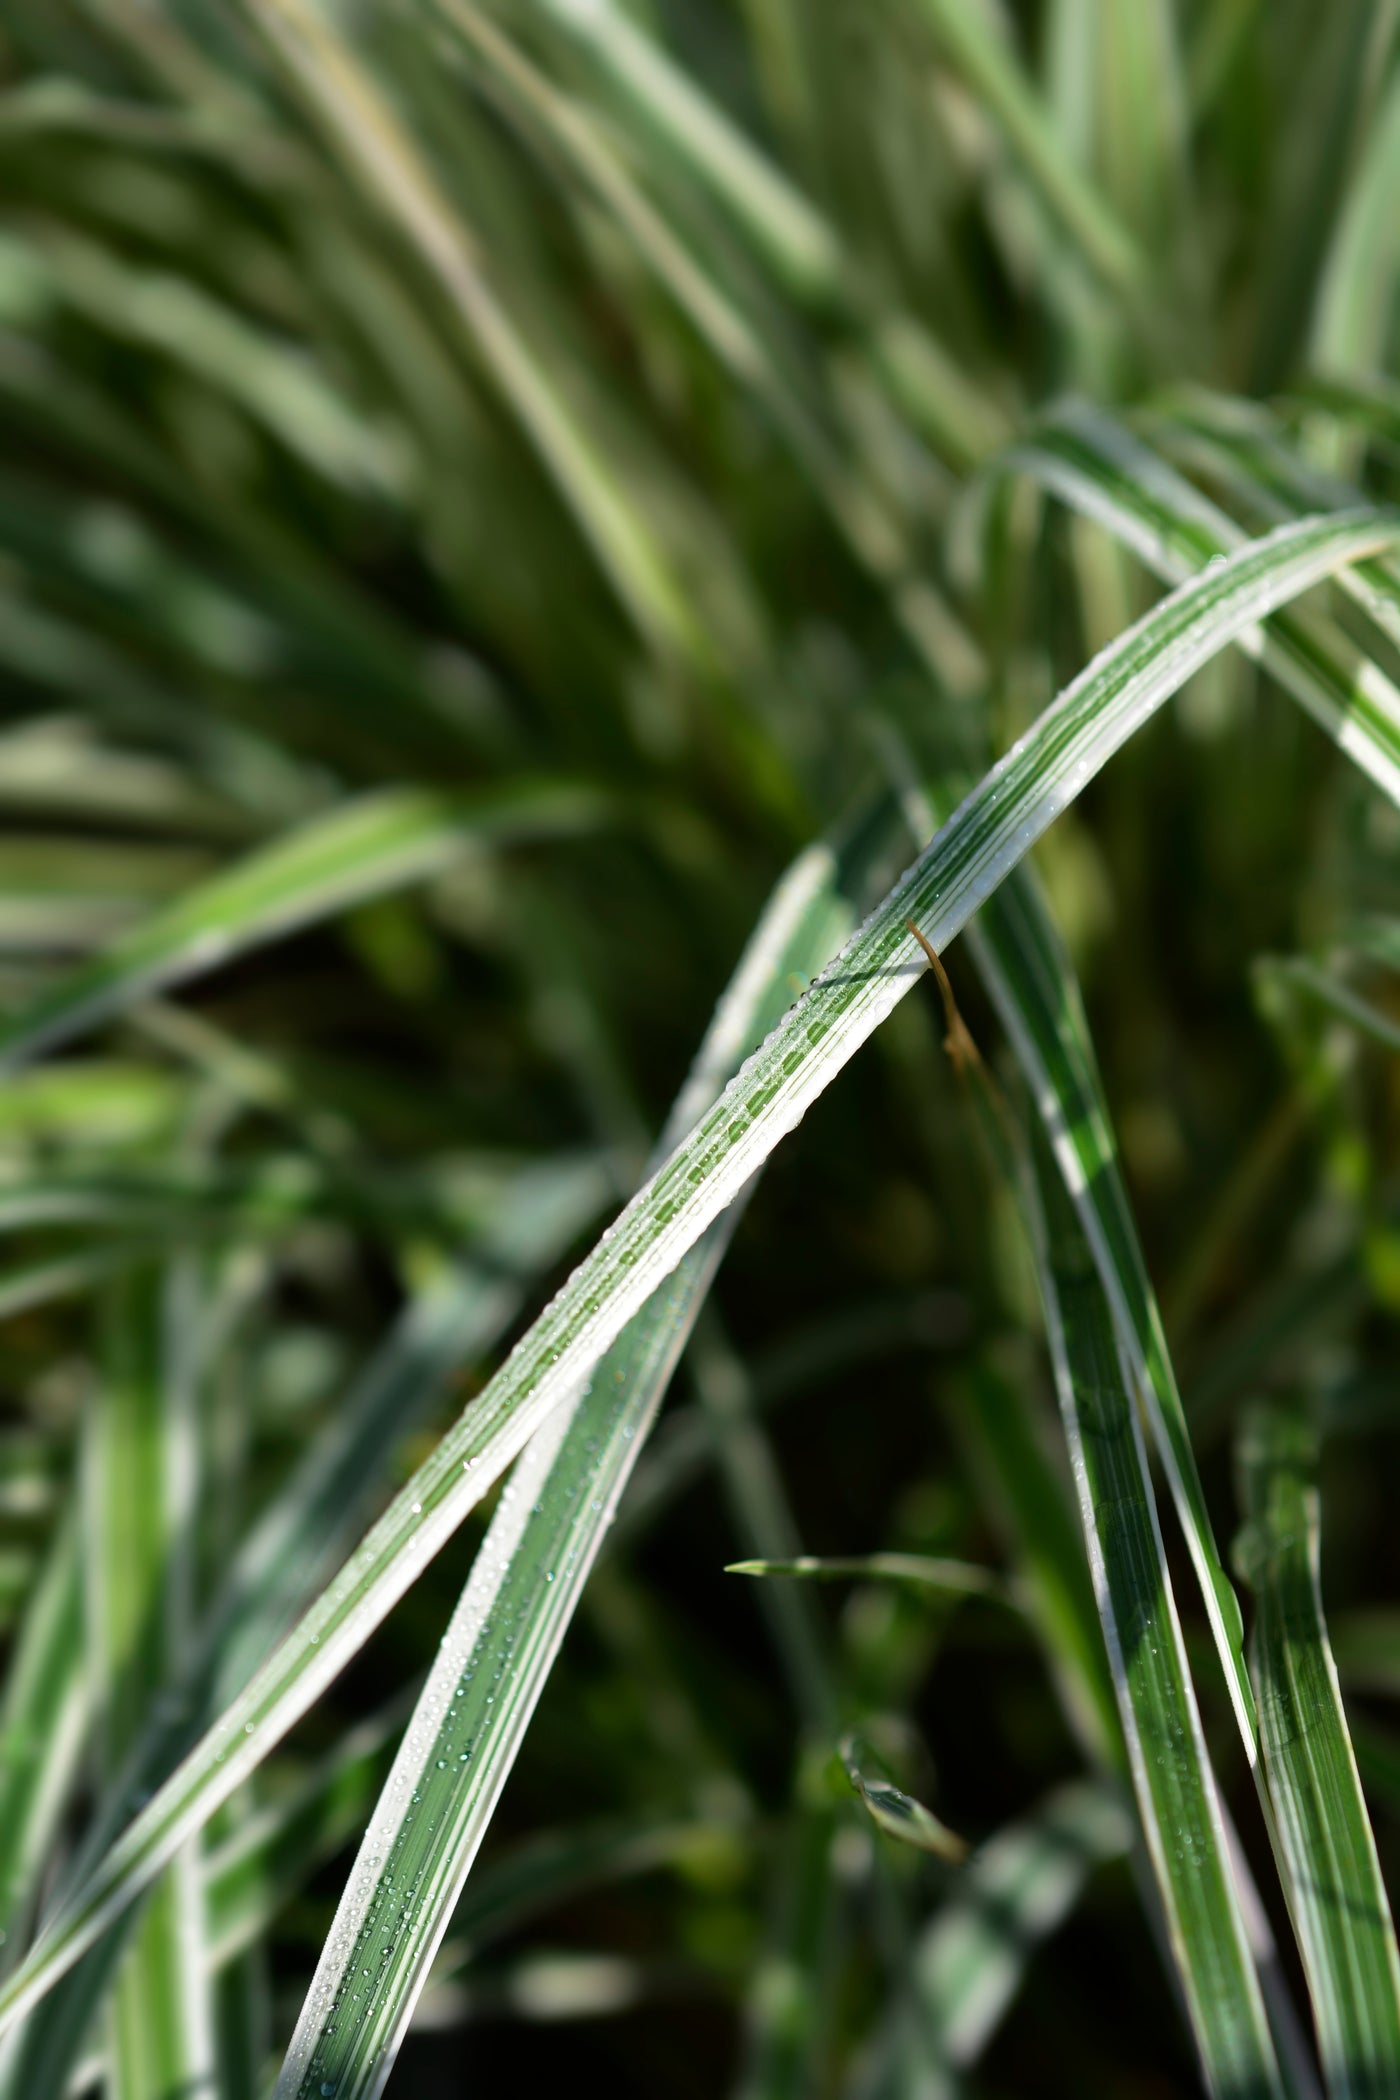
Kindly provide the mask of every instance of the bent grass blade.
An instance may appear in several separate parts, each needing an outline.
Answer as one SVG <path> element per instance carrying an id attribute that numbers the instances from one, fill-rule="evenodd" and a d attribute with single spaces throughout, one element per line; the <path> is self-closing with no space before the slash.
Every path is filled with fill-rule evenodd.
<path id="1" fill-rule="evenodd" d="M 59 1912 L 26 1962 L 0 1990 L 0 2031 L 31 2005 L 157 1872 L 319 1696 L 552 1410 L 574 1391 L 630 1319 L 923 973 L 924 959 L 905 922 L 912 917 L 937 949 L 948 943 L 1060 813 L 1143 721 L 1220 649 L 1338 567 L 1400 543 L 1400 518 L 1373 510 L 1303 522 L 1250 545 L 1173 593 L 1091 663 L 982 782 L 835 959 L 788 1012 L 687 1139 L 635 1197 L 478 1397 L 410 1480 L 322 1596 Z"/>

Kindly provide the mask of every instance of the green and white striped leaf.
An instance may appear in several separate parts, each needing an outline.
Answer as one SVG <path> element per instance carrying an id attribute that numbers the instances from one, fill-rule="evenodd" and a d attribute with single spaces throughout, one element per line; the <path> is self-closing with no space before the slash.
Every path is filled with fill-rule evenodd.
<path id="1" fill-rule="evenodd" d="M 23 1617 L 9 1667 L 0 1724 L 0 1928 L 11 1946 L 28 1923 L 40 1872 L 53 1843 L 76 1776 L 90 1705 L 88 1681 L 82 1667 L 82 1595 L 77 1522 L 71 1510 L 59 1523 Z"/>
<path id="2" fill-rule="evenodd" d="M 191 1268 L 170 1276 L 146 1266 L 113 1287 L 107 1307 L 107 1340 L 84 1459 L 83 1564 L 87 1625 L 99 1690 L 98 1741 L 105 1771 L 120 1772 L 188 1642 L 192 1600 L 191 1525 L 197 1489 L 197 1436 L 188 1368 L 171 1348 L 177 1324 L 191 1324 Z M 122 1944 L 107 2003 L 107 2051 L 111 2088 L 117 2100 L 160 2100 L 172 2090 L 213 2099 L 213 2037 L 204 1948 L 199 1838 L 188 1839 L 152 1891 Z M 74 2007 L 57 1998 L 36 2016 L 34 2034 L 7 2075 L 14 2091 L 42 2089 L 45 2072 L 24 2062 L 32 2049 L 53 2076 L 60 2051 L 75 2055 L 82 2038 Z M 87 1959 L 94 1989 L 103 1987 L 117 1944 Z"/>
<path id="3" fill-rule="evenodd" d="M 1239 1900 L 1164 1554 L 1131 1377 L 1126 1373 L 1112 1311 L 1058 1168 L 1037 1149 L 1035 1233 L 1056 1379 L 1143 1832 L 1207 2086 L 1214 2096 L 1284 2093 Z"/>
<path id="4" fill-rule="evenodd" d="M 367 1830 L 288 2052 L 277 2090 L 289 2100 L 331 2088 L 345 2100 L 380 2092 L 602 1541 L 737 1220 L 738 1204 L 711 1228 L 597 1364 L 577 1403 L 559 1409 L 532 1440 L 506 1487 Z M 760 919 L 668 1123 L 663 1147 L 687 1129 L 787 1000 L 792 977 L 803 982 L 832 954 L 855 916 L 842 894 L 842 867 L 830 851 L 817 847 L 795 862 Z"/>
<path id="5" fill-rule="evenodd" d="M 1302 1409 L 1279 1403 L 1252 1409 L 1239 1434 L 1237 1460 L 1245 1522 L 1236 1544 L 1236 1559 L 1257 1604 L 1250 1648 L 1257 1681 L 1265 1767 L 1284 1853 L 1290 1866 L 1289 1895 L 1308 1978 L 1326 2087 L 1335 2100 L 1375 2100 L 1400 2088 L 1400 1955 L 1348 1729 L 1322 1605 L 1320 1571 L 1320 1500 L 1316 1480 L 1317 1440 Z"/>
<path id="6" fill-rule="evenodd" d="M 1014 1051 L 1093 1256 L 1134 1379 L 1147 1407 L 1154 1436 L 1203 1597 L 1243 1742 L 1252 1766 L 1257 1762 L 1257 1723 L 1244 1654 L 1242 1616 L 1215 1539 L 1161 1320 L 1118 1162 L 1117 1147 L 1078 985 L 1032 868 L 1016 868 L 984 906 L 968 931 L 973 958 Z M 905 807 L 920 836 L 934 830 L 933 814 L 917 795 L 905 794 Z"/>
<path id="7" fill-rule="evenodd" d="M 120 1828 L 124 1814 L 163 1783 L 195 1733 L 244 1687 L 255 1668 L 334 1570 L 364 1521 L 394 1449 L 419 1426 L 457 1367 L 490 1351 L 518 1312 L 531 1277 L 558 1259 L 606 1204 L 612 1182 L 601 1161 L 589 1155 L 525 1169 L 503 1192 L 472 1252 L 410 1302 L 345 1396 L 331 1430 L 313 1443 L 282 1489 L 244 1535 L 199 1623 L 192 1645 L 193 1663 L 164 1698 L 131 1759 L 123 1793 L 116 1796 L 85 1850 L 88 1858 Z"/>
<path id="8" fill-rule="evenodd" d="M 923 972 L 923 957 L 906 921 L 914 917 L 936 949 L 945 945 L 1064 808 L 1142 721 L 1220 648 L 1338 567 L 1397 544 L 1400 520 L 1370 511 L 1290 526 L 1181 587 L 1092 663 L 978 787 L 835 960 L 789 1011 L 714 1107 L 632 1202 L 457 1425 L 410 1481 L 322 1597 L 52 1921 L 40 1945 L 0 1992 L 0 2023 L 9 2023 L 45 1989 L 236 1787 L 362 1645 L 436 1550 L 557 1404 L 571 1393 L 630 1319 Z"/>

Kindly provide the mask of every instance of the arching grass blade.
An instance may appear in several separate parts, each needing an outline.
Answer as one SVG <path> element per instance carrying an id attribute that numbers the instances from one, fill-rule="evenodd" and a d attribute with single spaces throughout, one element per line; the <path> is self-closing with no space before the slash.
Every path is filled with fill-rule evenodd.
<path id="1" fill-rule="evenodd" d="M 936 949 L 947 944 L 1060 812 L 1154 709 L 1227 643 L 1336 568 L 1398 543 L 1400 519 L 1369 511 L 1287 527 L 1181 587 L 1093 662 L 983 781 L 836 958 L 797 1001 L 695 1129 L 632 1202 L 452 1431 L 445 1436 L 312 1609 L 64 1907 L 21 1970 L 0 1989 L 0 2027 L 14 2020 L 91 1942 L 315 1700 L 548 1414 L 571 1393 L 635 1313 L 921 975 L 924 958 L 907 922 L 913 917 Z"/>
<path id="2" fill-rule="evenodd" d="M 1241 544 L 1241 527 L 1168 465 L 1103 412 L 1071 403 L 1008 455 L 1075 508 L 1096 519 L 1131 547 L 1154 573 L 1173 581 L 1224 559 Z M 1375 663 L 1360 661 L 1330 621 L 1300 611 L 1279 613 L 1256 635 L 1244 630 L 1237 638 L 1311 714 L 1320 727 L 1393 801 L 1400 802 L 1400 694 Z"/>

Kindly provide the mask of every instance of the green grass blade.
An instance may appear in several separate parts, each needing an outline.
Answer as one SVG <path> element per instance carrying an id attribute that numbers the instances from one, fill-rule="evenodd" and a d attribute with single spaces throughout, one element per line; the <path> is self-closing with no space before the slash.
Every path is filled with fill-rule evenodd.
<path id="1" fill-rule="evenodd" d="M 887 1552 L 855 1557 L 824 1557 L 804 1556 L 790 1560 L 753 1559 L 729 1564 L 724 1572 L 758 1577 L 797 1578 L 831 1581 L 895 1581 L 931 1589 L 950 1596 L 982 1597 L 1005 1603 L 1014 1601 L 1008 1583 L 995 1572 L 972 1563 L 921 1555 Z"/>
<path id="2" fill-rule="evenodd" d="M 0 1031 L 0 1070 L 13 1068 L 158 990 L 167 990 L 262 944 L 434 874 L 471 848 L 575 831 L 597 822 L 598 799 L 571 787 L 515 782 L 508 787 L 447 795 L 405 790 L 386 792 L 337 809 L 199 886 L 69 977 Z"/>
<path id="3" fill-rule="evenodd" d="M 948 1397 L 953 1426 L 1015 1564 L 1015 1576 L 1071 1728 L 1089 1760 L 1100 1770 L 1127 1777 L 1128 1769 L 1114 1692 L 1081 1532 L 1066 1469 L 1055 1464 L 1048 1432 L 1056 1432 L 1053 1416 L 1035 1407 L 1025 1374 L 985 1360 Z"/>
<path id="4" fill-rule="evenodd" d="M 772 1914 L 748 1992 L 744 2060 L 734 2088 L 738 2100 L 798 2100 L 813 2089 L 813 2067 L 830 2059 L 840 1913 L 839 1856 L 846 1819 L 836 1807 L 827 1775 L 828 1758 L 810 1755 L 800 1760 L 785 1841 L 776 1869 Z"/>
<path id="5" fill-rule="evenodd" d="M 1179 446 L 1186 460 L 1202 472 L 1257 530 L 1315 510 L 1346 508 L 1357 499 L 1354 487 L 1343 477 L 1322 472 L 1301 455 L 1266 411 L 1192 388 L 1153 423 L 1165 447 Z M 1338 586 L 1393 642 L 1400 633 L 1400 578 L 1392 561 L 1365 562 L 1338 580 Z M 1363 421 L 1368 419 L 1365 390 L 1320 383 L 1299 388 L 1298 401 L 1324 403 L 1357 400 Z M 1387 685 L 1376 662 L 1369 672 L 1380 691 Z M 1399 706 L 1392 682 L 1388 698 L 1393 716 Z"/>
<path id="6" fill-rule="evenodd" d="M 456 1426 L 404 1488 L 327 1591 L 54 1920 L 43 1941 L 0 1993 L 0 2029 L 34 2001 L 235 1788 L 343 1667 L 535 1429 L 577 1386 L 630 1319 L 924 971 L 923 955 L 906 922 L 914 917 L 936 948 L 944 946 L 1108 758 L 1171 693 L 1232 639 L 1338 567 L 1397 543 L 1400 523 L 1383 513 L 1370 512 L 1287 527 L 1181 587 L 1092 663 L 984 780 L 834 961 L 787 1013 L 714 1107 L 632 1202 Z"/>
<path id="7" fill-rule="evenodd" d="M 90 1626 L 103 1691 L 100 1733 L 108 1769 L 119 1770 L 143 1731 L 149 1706 L 161 1697 L 178 1668 L 192 1608 L 190 1556 L 196 1450 L 193 1395 L 167 1344 L 173 1324 L 191 1314 L 159 1271 L 145 1270 L 115 1288 L 106 1382 L 93 1416 L 93 1444 L 86 1455 L 84 1552 Z M 199 1839 L 185 1842 L 143 1906 L 114 1976 L 108 2018 L 112 2100 L 164 2100 L 172 2092 L 202 2095 L 212 2092 L 213 2034 L 205 1956 Z"/>
<path id="8" fill-rule="evenodd" d="M 686 162 L 724 203 L 778 275 L 805 297 L 840 298 L 845 267 L 836 235 L 809 202 L 657 44 L 611 0 L 582 8 L 572 0 L 538 0 L 538 10 L 584 51 L 672 154 Z"/>
<path id="9" fill-rule="evenodd" d="M 89 1702 L 81 1661 L 82 1600 L 76 1524 L 70 1516 L 60 1523 L 22 1621 L 7 1675 L 3 1709 L 0 1713 L 0 1924 L 9 1945 L 17 1942 L 42 1864 L 56 1835 L 77 1770 Z"/>
<path id="10" fill-rule="evenodd" d="M 330 17 L 304 0 L 243 0 L 244 10 L 254 18 L 355 172 L 436 276 L 495 386 L 535 448 L 623 606 L 661 650 L 701 659 L 706 651 L 689 606 L 652 529 L 567 403 L 545 364 L 507 311 L 482 263 L 474 236 L 462 222 L 409 131 L 352 44 Z"/>
<path id="11" fill-rule="evenodd" d="M 1186 104 L 1174 0 L 1144 0 L 1144 5 L 1123 9 L 1106 0 L 1058 0 L 1051 13 L 1048 38 L 1059 131 L 1079 162 L 1097 172 L 1106 200 L 1149 253 L 1170 246 L 1182 215 L 1186 183 Z"/>
<path id="12" fill-rule="evenodd" d="M 1119 1166 L 1117 1144 L 1091 1041 L 1079 987 L 1032 868 L 1016 869 L 982 908 L 968 933 L 976 966 L 1010 1040 L 1090 1247 L 1132 1372 L 1148 1408 L 1154 1436 L 1203 1597 L 1246 1754 L 1257 1765 L 1257 1721 L 1245 1657 L 1240 1609 L 1216 1542 L 1160 1315 Z M 933 813 L 906 796 L 906 804 L 921 836 L 934 830 Z"/>
<path id="13" fill-rule="evenodd" d="M 503 1191 L 471 1258 L 465 1259 L 410 1303 L 352 1386 L 334 1420 L 241 1540 L 198 1627 L 193 1660 L 165 1714 L 154 1717 L 131 1761 L 128 1793 L 114 1800 L 86 1849 L 88 1859 L 120 1828 L 123 1811 L 164 1782 L 194 1733 L 242 1689 L 257 1666 L 331 1573 L 358 1532 L 396 1446 L 414 1430 L 459 1365 L 489 1352 L 521 1307 L 529 1278 L 561 1256 L 605 1205 L 612 1185 L 600 1162 L 587 1157 L 528 1169 Z"/>
<path id="14" fill-rule="evenodd" d="M 607 1529 L 736 1222 L 733 1210 L 707 1233 L 596 1366 L 577 1404 L 561 1409 L 532 1440 L 507 1486 L 368 1828 L 287 2054 L 277 2091 L 289 2099 L 331 2087 L 345 2100 L 380 2092 Z M 668 1125 L 663 1149 L 703 1110 L 788 996 L 792 977 L 802 982 L 830 956 L 854 915 L 840 898 L 839 863 L 823 848 L 803 855 L 777 889 L 721 1002 Z"/>
<path id="15" fill-rule="evenodd" d="M 1227 1851 L 1226 1838 L 1171 1590 L 1131 1383 L 1124 1373 L 1112 1311 L 1057 1167 L 1038 1152 L 1036 1182 L 1040 1212 L 1036 1235 L 1056 1378 L 1143 1830 L 1208 2088 L 1214 2095 L 1260 2096 L 1283 2091 Z"/>
<path id="16" fill-rule="evenodd" d="M 1235 1547 L 1239 1565 L 1257 1604 L 1250 1648 L 1257 1677 L 1265 1765 L 1285 1854 L 1291 1868 L 1289 1892 L 1309 1981 L 1325 2079 L 1333 2100 L 1375 2100 L 1400 2088 L 1400 1956 L 1348 1730 L 1320 1597 L 1320 1503 L 1316 1481 L 1317 1441 L 1300 1410 L 1261 1405 L 1245 1420 L 1236 1451 L 1246 1522 Z"/>
<path id="17" fill-rule="evenodd" d="M 1097 519 L 1131 547 L 1154 572 L 1172 581 L 1224 558 L 1240 543 L 1241 528 L 1158 457 L 1102 413 L 1074 404 L 1060 413 L 1010 456 L 1072 506 Z M 1266 667 L 1308 711 L 1325 733 L 1394 801 L 1400 802 L 1400 694 L 1373 662 L 1357 660 L 1328 622 L 1289 612 L 1270 619 L 1259 636 L 1241 635 L 1241 647 L 1257 651 Z"/>
<path id="18" fill-rule="evenodd" d="M 570 0 L 539 0 L 539 9 L 588 58 L 625 113 L 640 159 L 650 150 L 659 173 L 676 168 L 721 208 L 746 238 L 763 271 L 817 320 L 841 313 L 897 407 L 948 457 L 963 465 L 988 455 L 1006 435 L 1004 410 L 909 312 L 873 308 L 867 274 L 834 225 L 743 133 L 678 60 L 612 3 L 580 8 Z M 703 317 L 703 303 L 715 290 L 709 278 L 699 299 L 681 288 L 685 256 L 673 253 L 661 272 L 725 357 L 735 358 L 734 311 Z M 841 490 L 809 428 L 778 395 L 769 395 L 784 428 L 829 501 Z M 874 536 L 858 520 L 843 516 L 837 501 L 836 524 L 868 560 Z M 742 321 L 745 342 L 738 367 L 747 385 L 757 379 L 749 321 Z M 465 16 L 463 0 L 438 0 L 458 20 Z M 619 213 L 640 234 L 636 205 Z M 862 490 L 858 510 L 870 512 L 870 492 Z M 783 362 L 783 379 L 791 385 L 791 356 Z"/>
<path id="19" fill-rule="evenodd" d="M 113 1983 L 109 2020 L 109 2090 L 115 2100 L 167 2100 L 172 2093 L 203 2100 L 215 2092 L 213 2014 L 205 1954 L 204 1895 L 197 1843 L 191 1840 L 181 1848 L 147 1900 Z"/>
<path id="20" fill-rule="evenodd" d="M 395 1447 L 418 1426 L 459 1365 L 482 1359 L 496 1346 L 521 1309 L 531 1280 L 559 1260 L 608 1205 L 612 1181 L 601 1161 L 587 1156 L 527 1169 L 505 1190 L 472 1250 L 406 1308 L 345 1396 L 330 1430 L 311 1446 L 301 1464 L 239 1545 L 200 1635 L 206 1652 L 218 1655 L 216 1706 L 231 1698 L 333 1570 L 356 1535 Z"/>
<path id="21" fill-rule="evenodd" d="M 981 0 L 917 0 L 949 58 L 1003 130 L 1033 186 L 1097 272 L 1119 292 L 1139 291 L 1144 278 L 1144 258 L 1132 236 L 1066 150 L 1035 90 Z"/>
<path id="22" fill-rule="evenodd" d="M 1300 993 L 1385 1048 L 1400 1052 L 1400 1026 L 1379 1008 L 1345 983 L 1340 976 L 1305 958 L 1260 957 L 1254 965 L 1254 977 L 1262 999 L 1271 1002 Z"/>
<path id="23" fill-rule="evenodd" d="M 926 2022 L 932 2025 L 941 2054 L 951 2066 L 966 2067 L 978 2060 L 1025 1972 L 1030 1951 L 1064 1920 L 1094 1868 L 1128 1852 L 1134 1834 L 1131 1815 L 1115 1788 L 1081 1783 L 1062 1787 L 1024 1821 L 1001 1831 L 978 1849 L 958 1890 L 932 1919 L 914 1952 L 914 1982 Z"/>
<path id="24" fill-rule="evenodd" d="M 625 1480 L 633 1450 L 645 1435 L 684 1341 L 695 1298 L 706 1288 L 723 1248 L 712 1227 L 704 1249 L 688 1254 L 653 1318 L 642 1315 L 604 1358 L 577 1412 L 564 1407 L 536 1434 L 513 1474 L 434 1665 L 364 1838 L 279 2076 L 278 2095 L 317 2095 L 326 2084 L 348 2100 L 381 2092 L 469 1868 L 506 1779 Z"/>

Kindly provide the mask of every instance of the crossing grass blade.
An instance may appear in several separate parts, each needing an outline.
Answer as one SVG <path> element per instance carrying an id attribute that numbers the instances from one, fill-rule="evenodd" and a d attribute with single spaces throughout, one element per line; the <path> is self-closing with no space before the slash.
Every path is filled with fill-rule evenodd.
<path id="1" fill-rule="evenodd" d="M 1400 1955 L 1348 1729 L 1321 1600 L 1317 1438 L 1302 1407 L 1281 1402 L 1256 1406 L 1242 1425 L 1236 1451 L 1245 1524 L 1236 1543 L 1236 1559 L 1256 1601 L 1251 1650 L 1258 1686 L 1264 1760 L 1282 1842 L 1290 1867 L 1289 1892 L 1308 1980 L 1328 2094 L 1351 2100 L 1391 2093 L 1400 2079 Z"/>
<path id="2" fill-rule="evenodd" d="M 1313 464 L 1267 410 L 1191 389 L 1151 419 L 1153 431 L 1164 448 L 1179 451 L 1190 468 L 1206 476 L 1253 529 L 1318 509 L 1345 507 L 1355 499 L 1352 482 Z M 1392 561 L 1367 562 L 1338 580 L 1338 588 L 1361 611 L 1363 635 L 1375 627 L 1393 639 L 1400 630 L 1400 578 Z M 1337 384 L 1300 389 L 1300 404 L 1315 399 L 1320 405 L 1348 397 L 1346 388 Z M 1378 660 L 1370 669 L 1378 691 L 1385 691 Z"/>
<path id="3" fill-rule="evenodd" d="M 606 1208 L 612 1187 L 604 1162 L 588 1155 L 527 1168 L 506 1188 L 468 1252 L 412 1300 L 343 1399 L 332 1431 L 320 1439 L 241 1541 L 199 1635 L 206 1653 L 218 1657 L 215 1706 L 232 1697 L 335 1567 L 354 1538 L 394 1449 L 420 1425 L 458 1367 L 484 1357 L 520 1313 L 531 1279 L 560 1259 Z"/>
<path id="4" fill-rule="evenodd" d="M 405 1719 L 405 1702 L 399 1702 L 349 1732 L 281 1797 L 253 1809 L 219 1840 L 208 1845 L 203 1866 L 206 1958 L 212 1971 L 223 1970 L 263 1943 L 271 1923 L 294 1897 L 309 1871 L 332 1859 L 362 1828 L 387 1771 L 393 1738 Z"/>
<path id="5" fill-rule="evenodd" d="M 0 1992 L 0 2023 L 10 2023 L 73 1961 L 316 1699 L 542 1421 L 577 1385 L 646 1300 L 922 973 L 923 955 L 907 921 L 914 919 L 935 948 L 943 947 L 1134 729 L 1225 644 L 1335 569 L 1398 543 L 1400 524 L 1383 512 L 1369 511 L 1286 527 L 1182 586 L 1093 662 L 983 781 L 838 956 L 781 1020 L 766 1042 L 612 1227 L 459 1423 L 439 1444 L 304 1619 L 51 1922 L 42 1941 Z"/>
<path id="6" fill-rule="evenodd" d="M 588 1576 L 736 1222 L 738 1206 L 709 1230 L 598 1363 L 575 1404 L 563 1406 L 535 1435 L 507 1485 L 369 1824 L 281 2071 L 279 2095 L 314 2095 L 329 2085 L 346 2100 L 380 2093 Z M 819 969 L 848 930 L 855 911 L 843 894 L 852 874 L 825 848 L 808 852 L 789 870 L 755 929 L 668 1124 L 663 1149 L 684 1133 L 787 1001 L 791 986 Z"/>
<path id="7" fill-rule="evenodd" d="M 131 1804 L 149 1796 L 168 1776 L 190 1738 L 246 1681 L 353 1542 L 396 1445 L 411 1435 L 460 1364 L 488 1351 L 519 1310 L 529 1277 L 563 1253 L 605 1205 L 611 1183 L 600 1162 L 588 1157 L 526 1170 L 505 1189 L 472 1253 L 412 1301 L 347 1394 L 332 1430 L 319 1439 L 241 1540 L 189 1643 L 190 1657 L 145 1727 L 86 1850 L 88 1858 L 119 1828 Z M 325 1840 L 325 1827 L 311 1808 L 299 1829 L 304 1847 Z M 296 1854 L 296 1840 L 285 1838 L 279 1862 L 284 1870 Z M 221 1881 L 211 1889 L 210 1903 L 233 1901 Z M 252 1843 L 261 1827 L 254 1818 Z"/>
<path id="8" fill-rule="evenodd" d="M 1037 1149 L 1033 1216 L 1056 1379 L 1142 1827 L 1208 2091 L 1216 2095 L 1284 2093 L 1230 1864 L 1225 1833 L 1166 1565 L 1131 1380 L 1125 1373 L 1115 1323 L 1090 1251 L 1055 1163 Z"/>

